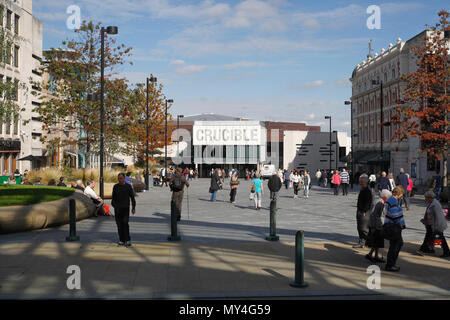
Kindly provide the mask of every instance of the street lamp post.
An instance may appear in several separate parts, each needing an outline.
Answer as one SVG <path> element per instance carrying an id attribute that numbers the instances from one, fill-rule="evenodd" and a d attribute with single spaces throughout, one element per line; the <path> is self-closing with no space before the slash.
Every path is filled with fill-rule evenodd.
<path id="1" fill-rule="evenodd" d="M 173 103 L 173 101 L 172 99 L 168 99 L 167 101 L 166 99 L 165 114 L 165 156 L 164 160 L 165 172 L 166 178 L 167 176 L 167 132 L 168 128 L 167 126 L 168 108 L 168 103 Z"/>
<path id="2" fill-rule="evenodd" d="M 101 80 L 100 103 L 100 179 L 100 196 L 103 200 L 104 196 L 104 184 L 103 173 L 104 151 L 104 41 L 105 33 L 109 34 L 114 35 L 118 33 L 118 27 L 114 26 L 109 26 L 106 28 L 102 27 L 100 31 L 101 33 Z"/>
<path id="3" fill-rule="evenodd" d="M 146 81 L 146 172 L 145 179 L 146 189 L 148 192 L 149 188 L 149 163 L 148 165 L 149 159 L 149 82 L 155 83 L 157 82 L 157 78 L 153 77 L 148 78 L 147 76 Z"/>
<path id="4" fill-rule="evenodd" d="M 331 172 L 332 153 L 332 139 L 331 122 L 331 116 L 325 116 L 325 119 L 329 119 L 329 152 L 329 171 Z"/>
<path id="5" fill-rule="evenodd" d="M 338 150 L 338 132 L 336 131 L 334 131 L 332 132 L 336 134 L 336 141 L 335 139 L 336 148 L 335 161 L 336 167 L 335 165 L 335 170 L 338 170 L 338 153 L 339 155 Z"/>
<path id="6" fill-rule="evenodd" d="M 383 163 L 383 149 L 384 135 L 384 129 L 383 110 L 384 105 L 383 100 L 383 84 L 382 80 L 372 80 L 372 84 L 375 85 L 380 85 L 380 162 Z M 384 170 L 383 164 L 382 165 L 382 170 Z"/>
<path id="7" fill-rule="evenodd" d="M 345 101 L 344 104 L 346 105 L 350 105 L 351 111 L 351 147 L 352 161 L 351 165 L 352 175 L 354 175 L 354 169 L 355 155 L 353 139 L 354 138 L 353 129 L 353 108 L 352 101 Z"/>
<path id="8" fill-rule="evenodd" d="M 178 133 L 179 127 L 179 120 L 180 118 L 184 118 L 184 115 L 177 115 L 177 156 L 179 156 L 179 131 Z"/>

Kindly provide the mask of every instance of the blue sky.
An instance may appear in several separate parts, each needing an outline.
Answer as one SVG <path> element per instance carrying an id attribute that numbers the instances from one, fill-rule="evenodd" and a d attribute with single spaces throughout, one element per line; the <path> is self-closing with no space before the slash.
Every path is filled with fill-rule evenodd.
<path id="1" fill-rule="evenodd" d="M 156 0 L 33 0 L 33 14 L 44 23 L 44 49 L 59 46 L 62 40 L 74 34 L 65 26 L 69 14 L 65 12 L 70 5 L 78 5 L 81 10 L 81 19 L 99 21 L 106 25 L 115 25 L 119 27 L 118 42 L 133 47 L 133 65 L 120 66 L 119 71 L 133 83 L 143 82 L 150 73 L 154 74 L 163 85 L 166 96 L 174 99 L 173 114 L 189 115 L 208 112 L 265 120 L 305 122 L 311 125 L 321 125 L 323 131 L 328 131 L 328 122 L 324 120 L 324 115 L 331 115 L 333 120 L 333 130 L 350 131 L 350 110 L 342 103 L 351 96 L 351 86 L 348 80 L 355 66 L 368 55 L 368 41 L 372 38 L 374 51 L 378 53 L 399 37 L 404 41 L 423 31 L 426 24 L 434 25 L 438 20 L 437 12 L 442 9 L 449 10 L 448 1 L 433 0 L 425 1 L 400 1 L 380 2 L 332 0 L 308 1 L 278 0 L 202 0 L 198 1 Z M 370 15 L 365 12 L 369 5 L 378 5 L 381 9 L 381 29 L 368 30 L 366 23 Z"/>

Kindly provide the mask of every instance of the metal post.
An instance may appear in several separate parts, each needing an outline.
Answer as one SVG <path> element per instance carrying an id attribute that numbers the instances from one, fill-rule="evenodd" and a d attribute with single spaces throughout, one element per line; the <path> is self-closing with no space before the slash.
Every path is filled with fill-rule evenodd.
<path id="1" fill-rule="evenodd" d="M 272 200 L 270 204 L 270 235 L 265 238 L 266 240 L 271 241 L 277 241 L 279 240 L 279 236 L 276 235 L 276 200 Z"/>
<path id="2" fill-rule="evenodd" d="M 168 237 L 168 240 L 171 241 L 180 241 L 181 239 L 181 238 L 177 233 L 177 221 L 176 210 L 176 206 L 174 201 L 171 201 L 171 236 Z"/>
<path id="3" fill-rule="evenodd" d="M 290 283 L 290 286 L 298 288 L 303 288 L 308 286 L 308 283 L 304 282 L 304 231 L 299 231 L 296 233 L 295 256 L 295 281 Z"/>
<path id="4" fill-rule="evenodd" d="M 147 76 L 146 80 L 146 84 L 147 88 L 146 93 L 146 173 L 145 178 L 146 190 L 149 191 L 149 163 L 148 165 L 149 159 L 149 79 Z"/>
<path id="5" fill-rule="evenodd" d="M 165 178 L 167 178 L 167 113 L 167 105 L 168 103 L 166 99 L 165 114 L 165 155 L 164 159 L 165 173 Z"/>
<path id="6" fill-rule="evenodd" d="M 380 121 L 381 133 L 380 138 L 381 136 L 380 149 L 380 157 L 381 169 L 384 170 L 383 163 L 383 146 L 384 134 L 383 115 L 383 83 L 380 79 L 380 89 L 381 93 L 380 102 Z"/>
<path id="7" fill-rule="evenodd" d="M 76 235 L 76 206 L 75 199 L 70 199 L 69 202 L 69 214 L 70 230 L 69 235 L 70 236 L 66 237 L 66 241 L 79 241 L 80 237 Z"/>
<path id="8" fill-rule="evenodd" d="M 101 93 L 100 101 L 101 99 L 100 110 L 100 179 L 100 196 L 103 200 L 104 196 L 104 187 L 103 174 L 104 152 L 104 40 L 105 28 L 102 27 L 101 30 L 101 90 L 100 95 Z"/>

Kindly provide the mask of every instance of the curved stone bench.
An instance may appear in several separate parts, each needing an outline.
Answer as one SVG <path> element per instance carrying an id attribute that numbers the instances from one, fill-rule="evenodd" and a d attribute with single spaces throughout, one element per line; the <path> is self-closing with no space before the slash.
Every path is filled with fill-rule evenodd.
<path id="1" fill-rule="evenodd" d="M 77 190 L 73 195 L 54 201 L 41 203 L 32 205 L 0 207 L 0 234 L 19 232 L 41 229 L 63 225 L 69 223 L 69 199 L 75 199 L 76 205 L 76 212 L 77 220 L 82 220 L 88 218 L 94 214 L 96 207 L 90 199 Z"/>

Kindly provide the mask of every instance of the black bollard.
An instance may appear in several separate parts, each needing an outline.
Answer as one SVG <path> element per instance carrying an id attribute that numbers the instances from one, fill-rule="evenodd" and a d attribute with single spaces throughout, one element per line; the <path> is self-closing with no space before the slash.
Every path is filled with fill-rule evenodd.
<path id="1" fill-rule="evenodd" d="M 177 219 L 175 202 L 173 201 L 171 201 L 171 236 L 168 237 L 168 240 L 171 241 L 180 241 L 181 239 L 181 238 L 177 233 Z"/>
<path id="2" fill-rule="evenodd" d="M 290 286 L 298 288 L 303 288 L 308 286 L 309 285 L 305 282 L 304 281 L 304 231 L 299 231 L 296 233 L 295 256 L 295 281 L 290 283 Z"/>
<path id="3" fill-rule="evenodd" d="M 66 237 L 66 241 L 79 241 L 80 237 L 76 235 L 76 206 L 75 199 L 70 199 L 69 202 L 69 216 L 70 230 L 69 237 Z"/>
<path id="4" fill-rule="evenodd" d="M 277 241 L 279 240 L 279 236 L 276 235 L 276 200 L 272 200 L 270 204 L 270 235 L 265 238 L 266 240 L 271 241 Z"/>

